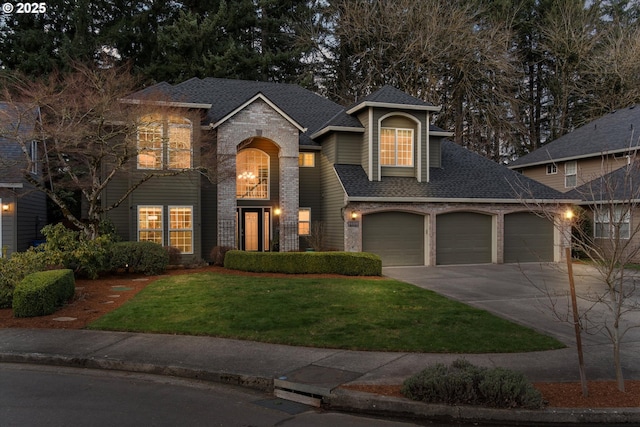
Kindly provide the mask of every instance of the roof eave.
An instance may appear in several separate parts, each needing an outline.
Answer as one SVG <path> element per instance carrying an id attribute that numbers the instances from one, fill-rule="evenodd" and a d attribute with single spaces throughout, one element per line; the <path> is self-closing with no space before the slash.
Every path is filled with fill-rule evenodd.
<path id="1" fill-rule="evenodd" d="M 23 183 L 6 183 L 0 182 L 0 188 L 23 188 Z"/>
<path id="2" fill-rule="evenodd" d="M 123 103 L 141 105 L 145 104 L 166 107 L 183 108 L 206 109 L 210 109 L 213 104 L 203 103 L 176 102 L 168 101 L 152 101 L 137 99 L 133 99 L 123 98 L 118 101 Z"/>
<path id="3" fill-rule="evenodd" d="M 389 103 L 381 102 L 365 101 L 365 102 L 358 104 L 345 112 L 348 114 L 352 114 L 357 112 L 364 108 L 371 107 L 384 108 L 397 109 L 410 110 L 440 112 L 443 106 L 414 105 L 410 104 L 405 104 Z"/>
<path id="4" fill-rule="evenodd" d="M 454 132 L 440 131 L 429 131 L 429 135 L 434 136 L 451 137 L 455 135 L 455 133 Z"/>
<path id="5" fill-rule="evenodd" d="M 316 132 L 310 136 L 311 139 L 315 139 L 320 137 L 328 133 L 333 132 L 351 132 L 364 133 L 364 128 L 355 127 L 339 126 L 328 126 Z"/>
<path id="6" fill-rule="evenodd" d="M 423 203 L 474 203 L 493 204 L 498 203 L 521 204 L 526 203 L 553 204 L 575 204 L 581 199 L 510 199 L 488 198 L 454 198 L 422 197 L 380 197 L 348 196 L 348 202 L 383 202 L 406 203 L 412 202 Z"/>
<path id="7" fill-rule="evenodd" d="M 638 151 L 639 147 L 626 147 L 626 148 L 604 151 L 597 153 L 591 153 L 573 156 L 563 157 L 555 159 L 549 157 L 549 159 L 540 161 L 520 164 L 514 165 L 506 165 L 511 169 L 517 169 L 527 167 L 539 166 L 544 165 L 551 163 L 557 163 L 588 158 L 592 158 L 601 157 L 612 154 L 622 153 L 630 151 Z"/>

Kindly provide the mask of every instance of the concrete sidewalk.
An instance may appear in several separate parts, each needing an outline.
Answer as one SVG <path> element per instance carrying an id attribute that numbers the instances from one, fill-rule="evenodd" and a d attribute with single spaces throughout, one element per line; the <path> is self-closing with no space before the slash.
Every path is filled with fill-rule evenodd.
<path id="1" fill-rule="evenodd" d="M 532 381 L 577 381 L 579 377 L 575 348 L 570 343 L 567 349 L 542 352 L 510 354 L 472 354 L 466 355 L 378 352 L 367 352 L 287 346 L 207 337 L 70 330 L 0 329 L 0 362 L 16 362 L 117 370 L 183 377 L 245 386 L 271 392 L 279 381 L 304 384 L 309 390 L 324 390 L 323 403 L 333 409 L 368 413 L 383 416 L 395 416 L 466 421 L 535 422 L 572 423 L 640 423 L 640 409 L 610 410 L 543 410 L 539 411 L 497 410 L 482 408 L 433 405 L 340 389 L 340 385 L 349 383 L 380 384 L 400 384 L 408 377 L 435 363 L 448 363 L 461 357 L 479 366 L 508 368 L 522 372 Z M 595 340 L 589 343 L 586 362 L 588 380 L 613 378 L 610 346 Z M 640 367 L 635 365 L 638 343 L 625 344 L 625 374 L 627 379 L 640 379 Z M 460 270 L 432 268 L 430 274 L 445 275 L 439 282 L 458 283 L 460 293 L 470 283 L 454 276 L 470 270 L 466 267 Z M 388 274 L 395 277 L 402 270 L 398 269 Z M 411 271 L 402 269 L 404 275 L 410 275 Z M 519 299 L 513 293 L 511 299 Z M 424 278 L 422 271 L 418 276 Z"/>

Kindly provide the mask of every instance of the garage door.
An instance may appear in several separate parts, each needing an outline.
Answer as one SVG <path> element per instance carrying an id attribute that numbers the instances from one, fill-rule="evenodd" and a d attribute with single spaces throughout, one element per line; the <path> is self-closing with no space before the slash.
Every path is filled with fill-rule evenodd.
<path id="1" fill-rule="evenodd" d="M 456 212 L 454 213 L 438 215 L 436 219 L 436 265 L 492 263 L 492 216 L 468 212 Z"/>
<path id="2" fill-rule="evenodd" d="M 541 217 L 529 212 L 521 212 L 505 215 L 504 222 L 504 263 L 531 262 L 553 262 L 554 258 L 554 227 L 552 222 L 548 218 Z"/>
<path id="3" fill-rule="evenodd" d="M 363 223 L 363 251 L 378 254 L 382 259 L 383 266 L 415 265 L 424 265 L 424 246 L 425 242 L 424 221 L 424 216 L 403 212 L 385 212 L 365 215 L 362 219 Z"/>

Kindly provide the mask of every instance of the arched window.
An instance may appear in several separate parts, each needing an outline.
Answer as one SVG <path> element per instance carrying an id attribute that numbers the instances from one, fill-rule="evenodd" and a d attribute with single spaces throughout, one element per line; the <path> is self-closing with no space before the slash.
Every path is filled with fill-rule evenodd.
<path id="1" fill-rule="evenodd" d="M 236 163 L 237 178 L 236 185 L 236 194 L 238 199 L 269 199 L 269 156 L 261 150 L 249 148 L 238 152 Z"/>

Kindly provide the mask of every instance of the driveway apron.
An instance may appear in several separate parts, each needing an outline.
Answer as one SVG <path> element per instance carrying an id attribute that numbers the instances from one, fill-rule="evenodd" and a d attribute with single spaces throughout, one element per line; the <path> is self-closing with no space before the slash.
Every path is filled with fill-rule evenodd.
<path id="1" fill-rule="evenodd" d="M 428 267 L 385 267 L 382 272 L 385 276 L 409 283 L 484 310 L 514 322 L 555 337 L 571 348 L 575 348 L 575 337 L 568 297 L 569 283 L 566 265 L 553 263 L 529 263 L 525 264 L 496 264 Z M 582 340 L 588 364 L 597 365 L 599 372 L 612 370 L 611 340 L 602 332 L 591 334 L 582 333 Z M 628 325 L 633 326 L 623 339 L 622 360 L 628 374 L 640 378 L 637 360 L 640 348 L 640 312 L 631 312 L 626 316 Z M 585 295 L 591 291 L 604 288 L 595 269 L 587 265 L 573 264 L 577 295 Z M 592 318 L 606 315 L 605 311 L 596 311 L 591 314 Z M 584 308 L 591 304 L 579 298 L 579 307 Z"/>

